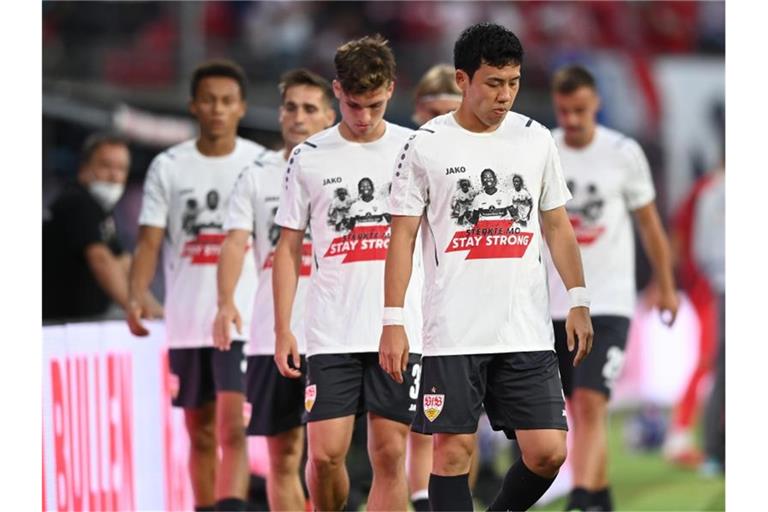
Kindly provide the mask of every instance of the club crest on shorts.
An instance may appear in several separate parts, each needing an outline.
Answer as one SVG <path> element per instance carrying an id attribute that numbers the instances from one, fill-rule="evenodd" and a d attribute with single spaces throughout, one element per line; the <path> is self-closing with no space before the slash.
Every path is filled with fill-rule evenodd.
<path id="1" fill-rule="evenodd" d="M 444 405 L 444 394 L 423 394 L 423 404 L 424 414 L 429 421 L 432 422 L 440 415 Z"/>
<path id="2" fill-rule="evenodd" d="M 250 402 L 246 401 L 243 404 L 243 414 L 244 426 L 247 428 L 250 422 L 251 417 L 252 413 L 252 405 Z"/>
<path id="3" fill-rule="evenodd" d="M 316 391 L 316 386 L 317 385 L 313 384 L 305 387 L 305 410 L 309 413 L 312 409 L 316 399 L 317 389 Z"/>
<path id="4" fill-rule="evenodd" d="M 169 372 L 168 377 L 168 387 L 170 395 L 175 400 L 178 396 L 180 388 L 180 380 L 178 375 Z"/>

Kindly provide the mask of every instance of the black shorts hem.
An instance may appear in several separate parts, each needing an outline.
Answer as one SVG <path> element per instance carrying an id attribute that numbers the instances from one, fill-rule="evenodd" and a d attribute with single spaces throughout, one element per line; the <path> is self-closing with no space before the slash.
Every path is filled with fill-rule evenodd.
<path id="1" fill-rule="evenodd" d="M 184 409 L 197 409 L 203 407 L 209 403 L 214 402 L 215 404 L 216 399 L 214 395 L 214 397 L 201 400 L 195 400 L 187 401 L 190 403 L 184 403 L 182 400 L 172 399 L 171 404 L 174 407 Z"/>
<path id="2" fill-rule="evenodd" d="M 383 418 L 403 424 L 411 425 L 413 418 L 411 415 L 407 416 L 398 416 L 387 412 L 383 412 L 371 409 L 365 412 L 372 413 Z"/>
<path id="3" fill-rule="evenodd" d="M 462 426 L 450 426 L 438 427 L 428 432 L 418 428 L 420 427 L 415 424 L 412 425 L 411 430 L 417 433 L 426 435 L 441 434 L 445 433 L 448 434 L 461 434 L 476 433 L 478 429 L 478 425 L 476 422 L 474 425 Z"/>
<path id="4" fill-rule="evenodd" d="M 598 384 L 586 383 L 573 383 L 567 394 L 564 390 L 565 398 L 571 399 L 575 390 L 580 389 L 586 389 L 598 392 L 604 396 L 608 399 L 610 399 L 612 393 L 610 389 L 607 391 L 605 387 Z"/>
<path id="5" fill-rule="evenodd" d="M 258 436 L 273 437 L 300 427 L 304 427 L 305 423 L 303 420 L 298 422 L 287 422 L 281 425 L 273 425 L 272 428 L 260 428 L 260 426 L 249 427 L 246 431 L 246 436 Z"/>
<path id="6" fill-rule="evenodd" d="M 310 417 L 308 414 L 306 417 L 306 424 L 314 422 L 327 420 L 352 416 L 356 418 L 365 413 L 354 410 L 349 412 L 345 411 L 329 412 L 325 414 Z"/>

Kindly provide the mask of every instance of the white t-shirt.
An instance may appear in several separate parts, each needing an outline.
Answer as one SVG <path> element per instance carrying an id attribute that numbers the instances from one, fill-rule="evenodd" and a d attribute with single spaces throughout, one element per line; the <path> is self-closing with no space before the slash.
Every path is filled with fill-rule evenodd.
<path id="1" fill-rule="evenodd" d="M 580 247 L 586 285 L 591 297 L 590 315 L 616 315 L 629 317 L 633 315 L 636 292 L 635 285 L 635 247 L 630 212 L 648 204 L 655 199 L 655 192 L 647 159 L 636 141 L 606 127 L 598 126 L 592 142 L 584 148 L 571 148 L 565 144 L 563 131 L 559 128 L 552 132 L 560 153 L 563 172 L 573 197 L 567 208 Z M 546 256 L 548 262 L 551 312 L 554 319 L 566 319 L 570 306 L 570 300 L 548 252 Z"/>
<path id="2" fill-rule="evenodd" d="M 555 144 L 546 128 L 519 114 L 510 113 L 493 133 L 473 133 L 462 128 L 451 113 L 437 117 L 423 126 L 403 147 L 395 167 L 390 205 L 392 215 L 422 216 L 422 233 L 425 272 L 423 356 L 554 350 L 554 340 L 549 308 L 545 266 L 541 258 L 542 240 L 538 212 L 562 206 L 570 197 L 562 174 Z M 510 206 L 513 175 L 519 175 L 533 198 L 533 212 L 526 228 L 522 226 L 504 208 Z M 452 202 L 459 180 L 466 180 L 480 193 L 473 201 L 469 222 L 463 223 L 452 214 Z"/>
<path id="3" fill-rule="evenodd" d="M 337 125 L 315 135 L 294 150 L 290 158 L 276 223 L 291 229 L 303 230 L 310 226 L 313 239 L 313 271 L 306 300 L 305 332 L 307 345 L 307 354 L 377 352 L 381 333 L 384 302 L 384 266 L 390 236 L 389 215 L 383 210 L 390 186 L 392 164 L 404 142 L 412 131 L 387 122 L 385 134 L 375 142 L 363 143 L 350 142 L 341 136 Z M 406 295 L 405 326 L 412 353 L 421 353 L 421 304 L 423 273 L 420 252 L 414 255 L 414 269 Z M 330 206 L 339 196 L 339 189 L 346 189 L 348 195 L 356 200 L 346 212 Z M 358 205 L 362 190 L 371 184 L 374 198 L 365 208 Z M 335 211 L 335 218 L 328 218 Z"/>
<path id="4" fill-rule="evenodd" d="M 187 141 L 172 147 L 155 157 L 150 166 L 144 185 L 144 196 L 138 224 L 166 229 L 163 247 L 163 255 L 165 282 L 165 320 L 167 341 L 172 348 L 187 348 L 213 346 L 212 329 L 217 307 L 216 269 L 221 245 L 225 237 L 222 222 L 235 181 L 242 170 L 256 160 L 265 149 L 254 142 L 238 138 L 233 152 L 226 156 L 210 157 L 202 155 L 197 149 L 195 140 Z M 256 272 L 253 260 L 247 257 L 236 291 L 236 302 L 243 319 L 243 336 L 235 334 L 236 339 L 247 339 L 250 320 L 250 307 L 256 286 Z"/>
<path id="5" fill-rule="evenodd" d="M 274 355 L 275 347 L 274 324 L 274 309 L 272 279 L 272 271 L 275 247 L 279 238 L 280 228 L 275 222 L 275 218 L 279 204 L 287 162 L 283 156 L 283 151 L 268 151 L 254 164 L 242 172 L 235 185 L 224 226 L 225 230 L 240 229 L 250 231 L 254 234 L 254 256 L 259 273 L 258 284 L 254 300 L 250 338 L 246 353 L 250 355 Z M 303 245 L 303 256 L 291 321 L 292 331 L 296 336 L 300 353 L 307 352 L 303 332 L 304 305 L 309 276 L 311 272 L 311 239 L 307 231 Z"/>

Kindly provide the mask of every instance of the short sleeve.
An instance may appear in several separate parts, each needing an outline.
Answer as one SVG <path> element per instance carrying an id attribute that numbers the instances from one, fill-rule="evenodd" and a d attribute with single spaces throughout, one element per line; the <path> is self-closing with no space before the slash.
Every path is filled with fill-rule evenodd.
<path id="1" fill-rule="evenodd" d="M 274 221 L 277 225 L 291 229 L 304 231 L 307 227 L 309 218 L 310 197 L 303 180 L 301 161 L 301 148 L 297 148 L 292 153 L 283 181 L 283 192 L 280 199 L 279 208 Z"/>
<path id="2" fill-rule="evenodd" d="M 625 201 L 629 210 L 635 210 L 648 204 L 655 199 L 655 191 L 648 161 L 642 149 L 638 143 L 629 138 L 622 149 L 627 162 L 627 174 L 623 190 Z"/>
<path id="3" fill-rule="evenodd" d="M 551 135 L 547 135 L 548 152 L 545 163 L 542 179 L 541 193 L 539 199 L 539 211 L 547 211 L 564 205 L 572 196 L 566 185 L 558 152 L 554 140 Z"/>
<path id="4" fill-rule="evenodd" d="M 171 192 L 169 180 L 166 170 L 162 164 L 163 155 L 161 154 L 154 159 L 150 165 L 144 185 L 143 197 L 141 211 L 139 217 L 139 225 L 143 225 L 164 228 L 166 227 L 167 223 Z"/>
<path id="5" fill-rule="evenodd" d="M 226 215 L 223 227 L 225 231 L 233 230 L 237 229 L 252 232 L 254 224 L 256 208 L 256 192 L 255 173 L 258 171 L 252 167 L 248 167 L 241 172 L 236 181 L 231 195 L 230 196 Z"/>
<path id="6" fill-rule="evenodd" d="M 96 204 L 90 201 L 81 201 L 71 200 L 56 214 L 60 217 L 60 222 L 66 243 L 74 252 L 81 252 L 88 246 L 95 243 L 105 243 L 101 233 L 100 225 L 102 218 L 102 214 Z"/>
<path id="7" fill-rule="evenodd" d="M 398 155 L 394 166 L 391 191 L 388 202 L 390 214 L 408 216 L 421 216 L 428 202 L 428 184 L 426 170 L 422 164 L 415 142 L 416 136 L 414 133 L 407 141 Z"/>

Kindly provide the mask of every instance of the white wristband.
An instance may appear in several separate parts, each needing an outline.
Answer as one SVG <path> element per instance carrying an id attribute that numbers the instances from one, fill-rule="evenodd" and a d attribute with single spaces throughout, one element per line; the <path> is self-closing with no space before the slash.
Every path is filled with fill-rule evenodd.
<path id="1" fill-rule="evenodd" d="M 382 324 L 385 326 L 392 325 L 404 325 L 404 316 L 402 307 L 384 307 L 384 311 Z"/>
<path id="2" fill-rule="evenodd" d="M 589 308 L 591 303 L 590 297 L 588 291 L 585 287 L 575 287 L 568 290 L 570 301 L 570 308 L 579 307 L 584 307 Z"/>

